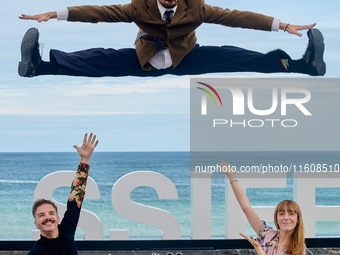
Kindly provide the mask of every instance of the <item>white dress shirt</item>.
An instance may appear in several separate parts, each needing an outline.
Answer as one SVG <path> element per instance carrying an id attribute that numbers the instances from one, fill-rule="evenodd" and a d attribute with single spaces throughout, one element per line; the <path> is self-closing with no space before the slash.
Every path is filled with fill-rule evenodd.
<path id="1" fill-rule="evenodd" d="M 171 57 L 169 48 L 160 51 L 149 60 L 149 62 L 154 68 L 159 69 L 165 69 L 171 67 L 173 64 Z M 177 5 L 174 7 L 170 9 L 164 8 L 157 0 L 157 4 L 162 20 L 166 20 L 164 13 L 167 11 L 173 10 L 174 12 L 172 16 L 174 15 L 177 9 Z M 57 10 L 57 19 L 60 20 L 67 20 L 68 16 L 68 9 Z M 278 31 L 279 27 L 280 19 L 278 19 L 274 18 L 271 29 L 271 31 Z"/>
<path id="2" fill-rule="evenodd" d="M 171 57 L 169 48 L 166 47 L 166 49 L 160 51 L 149 60 L 149 62 L 154 68 L 159 69 L 165 69 L 171 67 L 173 64 Z M 162 20 L 166 20 L 165 12 L 168 11 L 173 10 L 174 14 L 173 12 L 172 18 L 175 13 L 177 9 L 177 5 L 174 7 L 170 9 L 167 9 L 165 8 L 157 1 L 158 8 L 161 16 Z"/>

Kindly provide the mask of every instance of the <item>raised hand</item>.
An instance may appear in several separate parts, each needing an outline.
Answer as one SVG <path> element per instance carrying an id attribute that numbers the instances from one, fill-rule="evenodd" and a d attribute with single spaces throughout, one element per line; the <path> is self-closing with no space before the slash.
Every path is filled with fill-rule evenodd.
<path id="1" fill-rule="evenodd" d="M 88 134 L 86 133 L 84 136 L 83 144 L 80 148 L 76 145 L 73 146 L 77 151 L 81 157 L 81 161 L 80 162 L 88 164 L 91 156 L 93 152 L 99 141 L 97 140 L 96 142 L 96 135 L 92 135 L 94 134 L 92 132 L 88 138 L 87 139 Z"/>
<path id="2" fill-rule="evenodd" d="M 234 179 L 235 179 L 236 168 L 234 167 L 231 168 L 228 164 L 227 162 L 223 161 L 222 161 L 220 166 L 221 166 L 222 169 L 224 173 L 228 176 L 229 180 Z"/>

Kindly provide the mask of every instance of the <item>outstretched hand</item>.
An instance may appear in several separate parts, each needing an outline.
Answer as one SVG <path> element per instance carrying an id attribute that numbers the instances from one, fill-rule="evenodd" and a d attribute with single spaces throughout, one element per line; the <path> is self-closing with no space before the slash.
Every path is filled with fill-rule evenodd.
<path id="1" fill-rule="evenodd" d="M 80 162 L 88 164 L 91 156 L 94 150 L 98 143 L 98 139 L 96 142 L 96 135 L 94 135 L 94 137 L 92 132 L 88 138 L 87 139 L 88 134 L 86 133 L 84 136 L 83 144 L 80 148 L 76 145 L 73 146 L 77 151 L 81 157 L 81 158 Z"/>
<path id="2" fill-rule="evenodd" d="M 47 21 L 50 19 L 54 19 L 57 18 L 57 13 L 55 12 L 46 12 L 48 13 L 33 15 L 27 15 L 23 14 L 20 16 L 19 17 L 20 19 L 33 20 L 37 20 L 38 22 Z"/>
<path id="3" fill-rule="evenodd" d="M 280 22 L 279 29 L 286 31 L 291 34 L 294 34 L 300 37 L 302 36 L 302 34 L 298 32 L 301 30 L 305 30 L 310 29 L 314 27 L 315 27 L 316 23 L 309 25 L 295 25 L 283 23 Z"/>
<path id="4" fill-rule="evenodd" d="M 265 255 L 265 253 L 262 248 L 260 244 L 260 243 L 257 242 L 253 237 L 249 237 L 241 233 L 239 233 L 241 236 L 248 240 L 251 245 L 252 243 L 252 245 L 256 250 L 259 255 Z"/>

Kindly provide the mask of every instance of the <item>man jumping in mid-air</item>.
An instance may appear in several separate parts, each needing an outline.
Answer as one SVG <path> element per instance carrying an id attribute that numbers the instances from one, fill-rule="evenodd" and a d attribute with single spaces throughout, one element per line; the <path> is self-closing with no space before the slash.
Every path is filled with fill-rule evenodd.
<path id="1" fill-rule="evenodd" d="M 50 50 L 50 62 L 42 61 L 39 53 L 38 44 L 39 31 L 35 28 L 29 29 L 22 40 L 21 49 L 22 58 L 19 64 L 18 72 L 20 76 L 27 77 L 42 75 L 63 75 L 97 77 L 106 76 L 159 76 L 167 74 L 180 75 L 187 75 L 222 72 L 260 72 L 264 73 L 285 72 L 301 73 L 316 76 L 323 76 L 326 71 L 326 65 L 323 60 L 324 46 L 323 37 L 320 31 L 313 28 L 315 24 L 303 26 L 287 24 L 268 16 L 250 12 L 225 9 L 208 5 L 202 0 L 132 0 L 130 4 L 121 5 L 68 7 L 68 9 L 30 16 L 24 14 L 18 18 L 42 21 L 53 19 L 96 23 L 100 22 L 133 22 L 140 28 L 135 43 L 136 49 L 131 48 L 118 50 L 97 48 L 68 53 L 57 50 Z M 302 58 L 297 60 L 292 60 L 288 54 L 281 50 L 276 50 L 265 54 L 231 46 L 198 46 L 195 31 L 202 23 L 212 23 L 232 27 L 237 27 L 269 31 L 283 30 L 288 33 L 300 36 L 299 30 L 309 29 L 308 34 L 309 40 L 307 49 Z"/>

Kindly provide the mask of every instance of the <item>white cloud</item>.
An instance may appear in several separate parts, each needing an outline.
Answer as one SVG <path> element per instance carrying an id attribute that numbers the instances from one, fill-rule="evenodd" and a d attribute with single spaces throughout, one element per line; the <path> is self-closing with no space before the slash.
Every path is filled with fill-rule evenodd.
<path id="1" fill-rule="evenodd" d="M 131 115 L 142 114 L 139 112 L 108 112 L 84 111 L 70 111 L 66 110 L 62 111 L 38 110 L 30 109 L 18 108 L 20 109 L 15 109 L 11 108 L 13 109 L 0 109 L 0 115 L 17 115 L 22 116 L 20 115 L 39 116 L 95 116 L 116 115 Z"/>
<path id="2" fill-rule="evenodd" d="M 139 93 L 143 94 L 164 93 L 170 90 L 179 89 L 189 89 L 189 77 L 169 78 L 163 78 L 161 79 L 157 78 L 153 79 L 147 78 L 129 78 L 129 83 L 122 83 L 121 79 L 118 81 L 111 78 L 106 78 L 85 80 L 81 82 L 65 82 L 60 85 L 54 86 L 51 89 L 64 94 L 66 96 L 73 96 L 77 97 L 82 96 L 97 95 L 104 94 L 102 95 L 122 94 Z"/>

